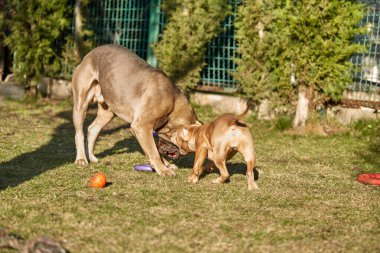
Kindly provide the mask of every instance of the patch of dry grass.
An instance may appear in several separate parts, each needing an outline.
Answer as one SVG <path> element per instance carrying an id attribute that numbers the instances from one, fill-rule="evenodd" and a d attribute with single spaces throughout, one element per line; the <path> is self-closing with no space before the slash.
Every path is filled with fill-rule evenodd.
<path id="1" fill-rule="evenodd" d="M 374 140 L 378 140 L 379 134 L 366 138 L 359 134 L 339 134 L 328 137 L 313 135 L 295 135 L 275 130 L 270 123 L 247 118 L 256 144 L 260 191 L 248 192 L 245 174 L 245 168 L 237 156 L 230 164 L 232 175 L 230 184 L 215 185 L 211 183 L 217 174 L 206 175 L 196 186 L 185 183 L 193 161 L 193 156 L 185 157 L 177 163 L 180 168 L 175 178 L 160 178 L 156 174 L 133 171 L 133 165 L 147 162 L 138 144 L 129 131 L 127 125 L 120 120 L 114 119 L 99 137 L 95 150 L 101 162 L 81 168 L 73 164 L 75 157 L 74 134 L 71 118 L 71 105 L 67 102 L 52 103 L 45 101 L 26 103 L 7 101 L 0 105 L 0 226 L 9 227 L 11 231 L 27 239 L 40 235 L 47 235 L 61 241 L 72 252 L 337 252 L 380 252 L 380 214 L 379 187 L 363 185 L 355 181 L 355 175 L 365 171 L 380 171 L 380 156 L 378 146 Z M 105 189 L 92 189 L 88 187 L 89 179 L 97 171 L 104 171 L 112 184 Z M 202 107 L 194 106 L 200 119 L 206 122 L 216 116 Z M 88 117 L 87 126 L 94 117 L 92 111 Z"/>

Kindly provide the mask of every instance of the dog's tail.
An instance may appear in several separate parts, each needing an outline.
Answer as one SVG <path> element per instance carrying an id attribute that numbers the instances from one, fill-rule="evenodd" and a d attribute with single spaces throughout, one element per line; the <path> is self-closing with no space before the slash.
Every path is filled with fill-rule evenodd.
<path id="1" fill-rule="evenodd" d="M 250 108 L 248 105 L 247 108 L 239 115 L 235 116 L 232 120 L 231 125 L 246 126 L 244 122 L 241 122 L 241 121 L 248 113 Z"/>
<path id="2" fill-rule="evenodd" d="M 240 115 L 236 116 L 235 121 L 235 122 L 240 120 L 244 118 L 247 114 L 249 111 L 250 107 L 248 106 L 247 106 L 244 112 L 243 111 Z"/>

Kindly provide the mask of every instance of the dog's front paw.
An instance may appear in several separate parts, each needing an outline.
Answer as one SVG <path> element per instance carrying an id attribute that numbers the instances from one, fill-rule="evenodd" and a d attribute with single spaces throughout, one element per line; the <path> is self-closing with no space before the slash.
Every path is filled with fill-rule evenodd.
<path id="1" fill-rule="evenodd" d="M 251 183 L 253 182 L 249 182 L 248 185 L 248 190 L 254 190 L 255 188 L 255 190 L 259 189 L 259 188 L 256 183 L 256 182 Z"/>
<path id="2" fill-rule="evenodd" d="M 88 163 L 87 159 L 77 159 L 76 161 L 75 159 L 75 164 L 78 165 L 83 166 L 88 165 Z"/>
<path id="3" fill-rule="evenodd" d="M 90 161 L 93 163 L 97 163 L 99 161 L 94 155 L 90 155 Z"/>
<path id="4" fill-rule="evenodd" d="M 217 178 L 212 181 L 212 183 L 217 184 L 219 184 L 227 182 L 228 178 L 224 178 L 220 176 L 220 177 Z"/>
<path id="5" fill-rule="evenodd" d="M 169 164 L 169 168 L 172 170 L 178 170 L 178 167 L 174 164 Z"/>
<path id="6" fill-rule="evenodd" d="M 199 179 L 198 175 L 192 174 L 188 177 L 187 181 L 188 183 L 192 183 L 194 184 L 198 182 L 199 180 Z"/>
<path id="7" fill-rule="evenodd" d="M 167 169 L 165 170 L 157 171 L 158 175 L 163 176 L 174 176 L 176 175 L 174 171 L 171 169 Z"/>

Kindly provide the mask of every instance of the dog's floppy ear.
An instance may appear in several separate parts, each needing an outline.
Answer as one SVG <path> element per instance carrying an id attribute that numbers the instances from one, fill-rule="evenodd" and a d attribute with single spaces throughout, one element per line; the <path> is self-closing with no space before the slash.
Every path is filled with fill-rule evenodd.
<path id="1" fill-rule="evenodd" d="M 201 121 L 197 120 L 195 122 L 196 127 L 197 126 L 203 125 L 203 123 Z"/>
<path id="2" fill-rule="evenodd" d="M 181 135 L 182 139 L 186 141 L 190 140 L 190 136 L 189 131 L 187 128 L 183 127 L 181 131 Z"/>

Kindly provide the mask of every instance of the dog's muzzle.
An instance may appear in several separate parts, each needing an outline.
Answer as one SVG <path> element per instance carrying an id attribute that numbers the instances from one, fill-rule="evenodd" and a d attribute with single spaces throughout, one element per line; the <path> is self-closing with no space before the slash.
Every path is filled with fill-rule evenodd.
<path id="1" fill-rule="evenodd" d="M 157 143 L 159 153 L 168 157 L 175 160 L 181 157 L 183 155 L 180 153 L 180 149 L 177 146 L 172 143 L 165 140 L 161 138 L 158 139 L 158 145 Z"/>

